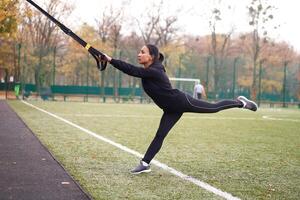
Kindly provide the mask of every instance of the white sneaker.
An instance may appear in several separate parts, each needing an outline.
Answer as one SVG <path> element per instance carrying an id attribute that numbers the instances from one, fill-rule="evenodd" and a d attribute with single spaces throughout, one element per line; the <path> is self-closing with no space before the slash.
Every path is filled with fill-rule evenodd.
<path id="1" fill-rule="evenodd" d="M 131 173 L 134 174 L 147 173 L 151 171 L 150 166 L 150 164 L 145 163 L 147 162 L 141 161 L 140 160 L 140 164 L 135 168 L 131 170 Z"/>
<path id="2" fill-rule="evenodd" d="M 240 96 L 236 99 L 239 101 L 243 103 L 243 108 L 248 109 L 254 111 L 256 111 L 258 107 L 256 103 L 255 102 L 250 100 L 243 96 Z"/>

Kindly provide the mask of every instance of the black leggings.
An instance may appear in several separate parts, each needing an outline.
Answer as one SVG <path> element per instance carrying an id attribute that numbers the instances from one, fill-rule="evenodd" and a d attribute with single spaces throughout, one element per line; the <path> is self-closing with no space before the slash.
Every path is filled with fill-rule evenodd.
<path id="1" fill-rule="evenodd" d="M 142 160 L 147 163 L 150 163 L 151 161 L 154 157 L 159 151 L 162 146 L 164 139 L 167 135 L 168 133 L 180 118 L 184 112 L 205 113 L 215 113 L 220 111 L 223 110 L 231 108 L 242 107 L 242 103 L 236 100 L 223 100 L 216 103 L 211 103 L 201 100 L 195 99 L 188 95 L 186 95 L 186 105 L 181 108 L 178 108 L 179 112 L 173 112 L 164 111 L 163 115 L 161 119 L 159 127 L 155 136 L 147 150 Z"/>

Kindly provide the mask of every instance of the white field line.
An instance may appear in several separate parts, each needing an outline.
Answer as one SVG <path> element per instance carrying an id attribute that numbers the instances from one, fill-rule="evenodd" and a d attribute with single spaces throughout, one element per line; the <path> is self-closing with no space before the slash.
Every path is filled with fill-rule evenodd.
<path id="1" fill-rule="evenodd" d="M 161 118 L 161 115 L 139 115 L 113 114 L 68 114 L 56 113 L 57 115 L 64 116 L 83 117 L 95 117 L 118 118 Z M 256 118 L 242 117 L 239 118 L 235 117 L 217 117 L 199 116 L 184 116 L 185 119 L 207 119 L 226 120 L 260 120 L 260 118 Z"/>
<path id="2" fill-rule="evenodd" d="M 219 117 L 199 116 L 184 116 L 184 119 L 204 119 L 223 120 L 272 120 L 285 121 L 296 122 L 300 122 L 300 120 L 296 119 L 282 118 L 276 118 L 268 116 L 262 116 L 262 118 L 244 117 L 236 118 L 238 117 Z M 82 117 L 89 117 L 116 118 L 161 118 L 161 116 L 159 115 L 140 115 L 112 114 L 67 114 L 57 113 L 55 114 L 63 116 Z"/>
<path id="3" fill-rule="evenodd" d="M 296 122 L 300 122 L 300 120 L 295 119 L 283 118 L 276 118 L 269 116 L 263 116 L 262 118 L 264 119 L 278 121 L 285 121 Z"/>
<path id="4" fill-rule="evenodd" d="M 195 184 L 196 185 L 225 199 L 232 200 L 240 200 L 239 198 L 235 197 L 229 193 L 221 191 L 221 190 L 214 187 L 202 181 L 187 175 L 183 174 L 183 173 L 156 160 L 153 160 L 152 163 L 153 164 L 167 171 L 172 174 L 185 180 Z M 40 108 L 22 100 L 23 103 L 29 106 L 49 115 L 70 125 L 94 137 L 112 145 L 122 150 L 138 157 L 142 159 L 143 155 L 123 145 L 106 138 L 91 131 L 82 127 L 67 120 L 54 114 Z"/>

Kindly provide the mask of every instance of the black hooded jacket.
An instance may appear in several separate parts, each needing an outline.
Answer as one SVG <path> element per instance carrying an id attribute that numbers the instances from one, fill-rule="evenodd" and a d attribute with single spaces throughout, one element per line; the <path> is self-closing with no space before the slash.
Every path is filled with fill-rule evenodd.
<path id="1" fill-rule="evenodd" d="M 159 107 L 165 111 L 170 112 L 179 112 L 184 105 L 186 98 L 184 93 L 177 89 L 173 89 L 169 80 L 168 76 L 167 76 L 163 65 L 158 61 L 155 62 L 145 69 L 145 68 L 135 66 L 120 60 L 112 59 L 110 63 L 112 65 L 116 68 L 125 73 L 131 76 L 137 77 L 141 78 L 144 90 L 148 95 Z"/>

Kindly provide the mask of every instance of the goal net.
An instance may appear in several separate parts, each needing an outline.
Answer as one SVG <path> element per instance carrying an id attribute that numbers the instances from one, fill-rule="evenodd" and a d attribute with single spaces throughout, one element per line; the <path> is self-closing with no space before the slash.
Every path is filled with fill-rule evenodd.
<path id="1" fill-rule="evenodd" d="M 173 87 L 174 88 L 178 89 L 189 94 L 193 96 L 195 96 L 194 91 L 194 86 L 199 83 L 200 83 L 200 79 L 186 78 L 181 78 L 171 77 L 169 79 Z"/>

